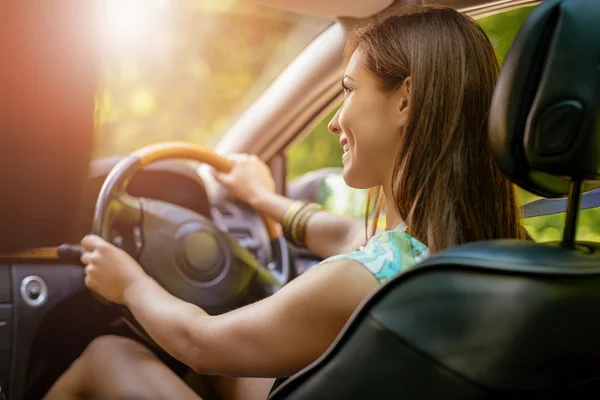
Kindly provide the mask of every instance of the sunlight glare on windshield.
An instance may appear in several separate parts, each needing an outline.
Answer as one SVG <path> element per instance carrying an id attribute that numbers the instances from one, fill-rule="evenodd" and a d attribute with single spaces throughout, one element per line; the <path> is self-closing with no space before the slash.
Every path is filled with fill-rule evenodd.
<path id="1" fill-rule="evenodd" d="M 148 51 L 165 48 L 165 39 L 169 37 L 169 28 L 167 19 L 169 4 L 168 0 L 102 0 L 102 15 L 100 29 L 100 35 L 102 44 L 109 53 L 118 53 Z"/>
<path id="2" fill-rule="evenodd" d="M 272 9 L 243 0 L 100 0 L 102 18 L 99 27 L 98 47 L 101 52 L 101 68 L 98 79 L 95 158 L 124 155 L 140 147 L 162 141 L 187 141 L 213 147 L 232 124 L 258 97 L 299 53 L 333 21 L 325 19 Z"/>

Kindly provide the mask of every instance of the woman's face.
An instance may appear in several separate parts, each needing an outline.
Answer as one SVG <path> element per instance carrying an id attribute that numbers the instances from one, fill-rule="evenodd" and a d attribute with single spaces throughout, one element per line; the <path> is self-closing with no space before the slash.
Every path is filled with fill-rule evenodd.
<path id="1" fill-rule="evenodd" d="M 363 189 L 390 184 L 395 158 L 399 149 L 400 135 L 408 117 L 408 112 L 410 79 L 406 79 L 401 87 L 392 91 L 384 91 L 377 76 L 364 67 L 360 50 L 355 50 L 346 69 L 342 83 L 346 95 L 343 105 L 330 122 L 328 127 L 331 133 L 339 135 L 340 143 L 344 150 L 342 158 L 344 180 L 351 187 Z"/>

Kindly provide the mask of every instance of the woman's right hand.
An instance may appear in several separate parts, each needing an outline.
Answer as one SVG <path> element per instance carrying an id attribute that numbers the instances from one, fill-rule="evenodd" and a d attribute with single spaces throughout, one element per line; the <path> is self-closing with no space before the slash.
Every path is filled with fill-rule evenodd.
<path id="1" fill-rule="evenodd" d="M 228 189 L 238 199 L 252 205 L 256 204 L 265 193 L 275 192 L 275 183 L 268 166 L 255 155 L 239 154 L 228 157 L 234 164 L 232 170 L 227 173 L 213 171 L 215 178 Z"/>

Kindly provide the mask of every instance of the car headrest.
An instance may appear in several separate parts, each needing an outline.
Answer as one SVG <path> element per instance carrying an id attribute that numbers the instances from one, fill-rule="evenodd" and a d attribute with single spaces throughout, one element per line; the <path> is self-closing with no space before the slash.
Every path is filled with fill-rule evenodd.
<path id="1" fill-rule="evenodd" d="M 591 181 L 600 179 L 600 0 L 546 0 L 535 8 L 522 26 L 505 58 L 497 83 L 492 102 L 489 121 L 489 132 L 492 149 L 498 166 L 507 177 L 526 190 L 545 197 L 559 197 L 567 194 L 570 181 Z"/>

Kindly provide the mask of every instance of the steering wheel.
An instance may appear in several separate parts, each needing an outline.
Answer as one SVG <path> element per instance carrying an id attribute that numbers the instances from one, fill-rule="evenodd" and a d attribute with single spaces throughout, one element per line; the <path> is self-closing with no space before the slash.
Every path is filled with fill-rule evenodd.
<path id="1" fill-rule="evenodd" d="M 222 313 L 234 307 L 245 296 L 251 282 L 258 282 L 266 295 L 272 294 L 293 277 L 286 242 L 277 223 L 266 217 L 261 217 L 271 240 L 272 268 L 263 267 L 251 253 L 238 244 L 236 240 L 221 230 L 209 219 L 193 211 L 167 202 L 131 196 L 126 191 L 128 183 L 137 171 L 154 162 L 166 159 L 188 159 L 208 164 L 221 172 L 229 172 L 234 164 L 207 148 L 186 143 L 168 142 L 153 145 L 139 149 L 123 159 L 111 170 L 102 187 L 94 211 L 92 232 L 110 242 L 115 240 L 114 230 L 116 226 L 130 227 L 130 251 L 148 274 L 173 295 L 183 300 L 197 305 L 210 313 Z"/>

